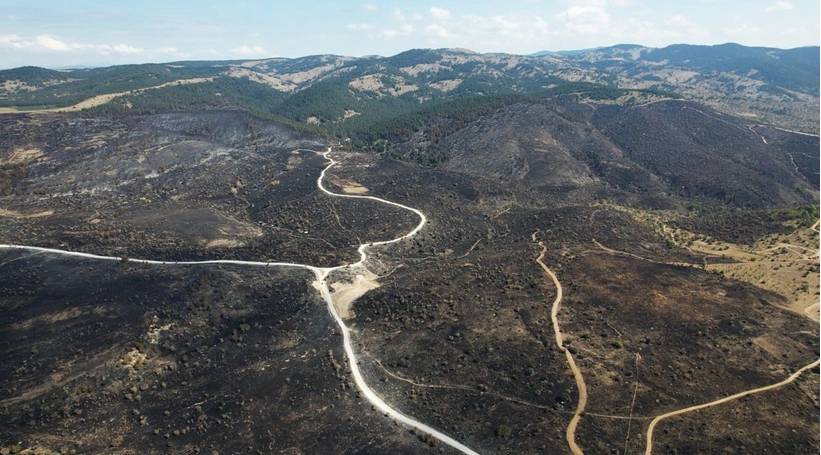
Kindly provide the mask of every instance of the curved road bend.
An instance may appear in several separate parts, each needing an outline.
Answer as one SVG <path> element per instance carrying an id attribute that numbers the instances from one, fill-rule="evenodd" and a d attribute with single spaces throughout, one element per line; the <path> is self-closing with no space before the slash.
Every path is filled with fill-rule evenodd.
<path id="1" fill-rule="evenodd" d="M 710 402 L 692 406 L 685 408 L 669 412 L 655 417 L 649 424 L 646 434 L 646 442 L 645 455 L 652 455 L 653 435 L 654 430 L 658 423 L 665 419 L 686 413 L 692 412 L 718 405 L 747 396 L 782 387 L 795 381 L 805 371 L 819 366 L 819 360 L 804 366 L 785 379 L 777 383 L 745 391 Z"/>
<path id="2" fill-rule="evenodd" d="M 575 437 L 575 433 L 582 415 L 586 407 L 588 396 L 586 385 L 582 374 L 580 370 L 577 366 L 571 353 L 563 344 L 563 339 L 558 320 L 558 315 L 563 297 L 563 289 L 557 277 L 553 271 L 547 267 L 543 261 L 547 249 L 543 242 L 539 240 L 538 244 L 542 248 L 536 262 L 540 265 L 544 272 L 552 281 L 556 289 L 556 296 L 552 304 L 551 313 L 551 317 L 555 338 L 556 345 L 564 352 L 568 365 L 574 376 L 579 395 L 576 409 L 570 421 L 566 430 L 566 439 L 570 450 L 573 455 L 583 455 L 583 451 L 580 446 L 576 443 Z M 532 240 L 536 242 L 536 233 L 532 233 Z"/>
<path id="3" fill-rule="evenodd" d="M 372 200 L 407 210 L 416 214 L 421 219 L 413 230 L 395 239 L 361 244 L 358 248 L 360 260 L 351 264 L 345 264 L 328 268 L 288 262 L 248 261 L 236 260 L 168 261 L 127 258 L 128 262 L 158 265 L 196 265 L 227 264 L 266 267 L 290 267 L 306 269 L 312 272 L 316 279 L 314 285 L 327 305 L 328 310 L 339 327 L 343 337 L 343 345 L 356 386 L 362 394 L 376 409 L 396 421 L 426 434 L 466 455 L 479 455 L 475 451 L 444 433 L 390 406 L 366 382 L 359 367 L 359 363 L 352 344 L 350 330 L 336 311 L 327 281 L 328 275 L 335 270 L 359 267 L 366 268 L 364 264 L 367 259 L 367 251 L 369 247 L 395 243 L 414 236 L 427 222 L 426 215 L 417 209 L 373 196 L 351 195 L 340 194 L 329 191 L 322 183 L 327 171 L 337 163 L 330 155 L 333 148 L 329 147 L 322 155 L 329 163 L 323 170 L 317 180 L 317 185 L 320 190 L 333 197 Z M 50 248 L 11 244 L 0 244 L 0 249 L 16 249 L 90 259 L 112 261 L 122 261 L 121 257 L 108 256 Z"/>

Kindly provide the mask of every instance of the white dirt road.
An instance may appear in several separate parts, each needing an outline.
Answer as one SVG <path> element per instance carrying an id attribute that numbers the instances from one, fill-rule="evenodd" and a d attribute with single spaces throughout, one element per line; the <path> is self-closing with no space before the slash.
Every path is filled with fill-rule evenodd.
<path id="1" fill-rule="evenodd" d="M 350 330 L 337 310 L 328 280 L 329 274 L 335 270 L 348 269 L 355 275 L 358 270 L 362 274 L 369 274 L 365 264 L 368 258 L 367 251 L 369 247 L 397 243 L 410 238 L 417 234 L 427 222 L 427 217 L 420 210 L 398 203 L 372 196 L 340 194 L 328 190 L 323 183 L 327 171 L 338 163 L 331 156 L 332 149 L 329 147 L 322 155 L 329 163 L 323 170 L 317 180 L 317 185 L 320 190 L 330 196 L 343 198 L 366 199 L 411 211 L 419 217 L 419 223 L 409 232 L 399 237 L 389 240 L 359 244 L 358 250 L 360 257 L 359 261 L 334 267 L 318 267 L 305 264 L 283 262 L 227 260 L 183 261 L 169 261 L 127 258 L 127 262 L 157 265 L 192 266 L 223 264 L 262 267 L 291 267 L 309 270 L 314 274 L 315 280 L 313 284 L 327 305 L 328 310 L 342 334 L 344 348 L 354 381 L 361 394 L 381 413 L 402 424 L 432 437 L 466 455 L 479 455 L 475 451 L 446 434 L 392 407 L 369 386 L 359 367 L 359 360 L 353 347 Z M 24 245 L 0 244 L 0 249 L 14 249 L 73 257 L 109 261 L 122 261 L 121 257 L 109 256 Z"/>

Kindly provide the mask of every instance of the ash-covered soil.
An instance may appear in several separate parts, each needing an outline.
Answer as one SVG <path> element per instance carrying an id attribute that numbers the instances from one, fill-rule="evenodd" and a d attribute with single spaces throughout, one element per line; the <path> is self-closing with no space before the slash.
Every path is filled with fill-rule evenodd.
<path id="1" fill-rule="evenodd" d="M 652 208 L 672 207 L 684 200 L 730 207 L 763 208 L 818 202 L 818 137 L 793 134 L 748 123 L 743 119 L 722 114 L 698 103 L 670 100 L 637 105 L 579 103 L 572 101 L 551 100 L 543 103 L 527 102 L 513 104 L 481 117 L 460 128 L 437 124 L 425 126 L 405 141 L 394 145 L 393 153 L 402 156 L 414 156 L 420 153 L 443 157 L 445 168 L 481 178 L 495 178 L 515 186 L 547 191 L 565 190 L 564 201 L 582 201 L 579 196 L 635 201 Z"/>
<path id="2" fill-rule="evenodd" d="M 310 285 L 310 272 L 292 269 L 227 266 L 145 266 L 3 251 L 1 260 L 5 269 L 0 278 L 3 311 L 0 332 L 1 367 L 0 436 L 4 448 L 22 440 L 25 446 L 89 453 L 227 453 L 417 453 L 429 446 L 371 409 L 351 381 L 339 334 L 324 305 Z"/>
<path id="3" fill-rule="evenodd" d="M 772 393 L 750 396 L 736 402 L 731 406 L 715 407 L 665 422 L 654 438 L 658 453 L 703 453 L 713 451 L 718 447 L 726 447 L 738 453 L 763 453 L 764 447 L 770 453 L 814 453 L 818 451 L 819 441 L 819 429 L 818 420 L 805 417 L 818 412 L 818 374 L 798 380 Z M 749 422 L 756 422 L 755 428 L 751 430 Z"/>
<path id="4" fill-rule="evenodd" d="M 417 218 L 404 210 L 369 201 L 340 200 L 327 197 L 316 188 L 316 181 L 327 160 L 310 150 L 325 151 L 324 143 L 239 112 L 211 112 L 196 114 L 174 114 L 105 118 L 4 116 L 2 147 L 9 154 L 0 163 L 1 189 L 0 235 L 5 243 L 21 243 L 113 255 L 172 260 L 218 258 L 237 258 L 307 263 L 319 266 L 332 266 L 357 260 L 359 239 L 384 240 L 415 225 Z"/>
<path id="5" fill-rule="evenodd" d="M 566 342 L 586 377 L 590 399 L 576 438 L 587 453 L 623 453 L 626 438 L 629 452 L 643 451 L 648 417 L 779 381 L 819 356 L 817 324 L 782 309 L 785 297 L 702 270 L 703 256 L 671 245 L 666 239 L 622 213 L 601 207 L 560 204 L 563 195 L 541 200 L 542 206 L 518 204 L 522 193 L 491 179 L 465 179 L 463 174 L 415 169 L 396 163 L 383 162 L 364 173 L 352 170 L 350 175 L 372 188 L 402 187 L 408 192 L 403 202 L 427 212 L 434 228 L 420 233 L 418 244 L 386 253 L 401 258 L 404 265 L 355 303 L 360 349 L 378 390 L 399 406 L 454 433 L 480 452 L 499 453 L 567 452 L 563 431 L 576 405 L 577 392 L 562 352 L 555 347 L 549 309 L 556 291 L 534 262 L 539 250 L 530 237 L 534 231 L 548 246 L 547 262 L 559 276 L 566 296 L 559 316 Z M 772 401 L 773 418 L 818 420 L 817 395 L 798 407 L 779 407 L 778 390 L 755 399 Z M 735 450 L 771 451 L 785 448 L 783 440 L 738 437 L 720 446 Z M 794 428 L 793 436 L 809 446 L 818 447 L 812 424 Z M 610 254 L 595 245 L 594 240 L 652 259 L 648 261 Z M 756 419 L 732 421 L 742 434 L 764 431 Z M 667 453 L 669 447 L 685 449 L 691 443 L 664 441 L 657 451 Z M 692 263 L 693 267 L 670 265 L 664 263 Z M 631 411 L 637 418 L 626 428 Z M 807 376 L 817 382 L 817 370 Z"/>
<path id="6" fill-rule="evenodd" d="M 366 380 L 388 403 L 483 453 L 569 453 L 564 433 L 578 399 L 575 381 L 555 341 L 550 312 L 556 290 L 536 263 L 534 235 L 548 246 L 545 261 L 563 283 L 564 299 L 559 316 L 565 342 L 584 375 L 590 397 L 575 438 L 586 454 L 643 452 L 647 425 L 652 416 L 778 381 L 819 356 L 817 324 L 782 309 L 784 296 L 704 270 L 705 256 L 675 245 L 651 226 L 607 205 L 611 198 L 643 209 L 679 207 L 683 194 L 649 195 L 645 183 L 670 184 L 647 175 L 636 186 L 618 183 L 630 175 L 603 173 L 589 182 L 581 170 L 566 181 L 541 182 L 539 176 L 550 174 L 555 147 L 543 152 L 522 141 L 532 173 L 510 179 L 506 162 L 450 163 L 443 169 L 426 169 L 372 155 L 338 152 L 325 184 L 333 191 L 377 196 L 423 210 L 429 222 L 413 239 L 370 249 L 368 265 L 381 283 L 354 302 L 349 321 Z M 335 325 L 305 271 L 279 268 L 143 266 L 7 251 L 0 258 L 0 347 L 3 351 L 0 443 L 91 453 L 386 453 L 451 452 L 427 436 L 418 437 L 374 410 L 355 390 Z M 316 189 L 316 180 L 327 161 L 310 150 L 324 150 L 325 142 L 234 112 L 107 117 L 3 116 L 0 234 L 1 241 L 158 260 L 225 258 L 288 261 L 326 266 L 359 260 L 357 244 L 398 237 L 419 222 L 412 213 L 372 201 L 332 198 Z M 655 433 L 655 453 L 696 453 L 710 449 L 750 453 L 792 453 L 817 450 L 818 409 L 817 368 L 788 387 L 662 422 Z M 744 234 L 752 237 L 784 228 L 769 217 L 750 216 Z M 694 221 L 692 226 L 730 233 L 741 211 L 713 223 Z M 562 140 L 572 145 L 585 128 L 568 124 Z M 603 153 L 609 140 L 600 136 L 592 146 Z M 698 139 L 681 132 L 680 146 Z M 768 161 L 781 173 L 784 157 Z M 699 113 L 687 112 L 689 122 L 701 122 Z M 779 130 L 760 131 L 775 142 Z M 635 157 L 647 145 L 636 138 Z M 558 169 L 576 169 L 569 157 Z M 702 178 L 691 168 L 682 178 Z M 710 439 L 700 437 L 709 421 Z"/>

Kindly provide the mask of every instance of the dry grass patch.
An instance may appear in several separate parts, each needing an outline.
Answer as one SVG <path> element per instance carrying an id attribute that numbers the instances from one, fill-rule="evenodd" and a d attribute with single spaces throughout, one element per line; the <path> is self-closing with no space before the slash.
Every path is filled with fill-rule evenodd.
<path id="1" fill-rule="evenodd" d="M 804 315 L 815 321 L 819 320 L 818 304 L 819 298 L 819 273 L 818 232 L 805 228 L 798 228 L 790 234 L 776 234 L 763 237 L 750 246 L 711 239 L 698 239 L 694 234 L 681 230 L 675 231 L 674 239 L 680 243 L 684 240 L 685 246 L 693 251 L 732 260 L 732 262 L 707 264 L 707 269 L 719 272 L 728 277 L 779 293 L 792 302 L 786 307 L 791 311 Z"/>
<path id="2" fill-rule="evenodd" d="M 28 213 L 24 213 L 12 210 L 4 209 L 0 208 L 0 217 L 4 217 L 21 219 L 25 219 L 45 217 L 50 216 L 54 214 L 54 210 L 50 209 L 37 212 Z"/>

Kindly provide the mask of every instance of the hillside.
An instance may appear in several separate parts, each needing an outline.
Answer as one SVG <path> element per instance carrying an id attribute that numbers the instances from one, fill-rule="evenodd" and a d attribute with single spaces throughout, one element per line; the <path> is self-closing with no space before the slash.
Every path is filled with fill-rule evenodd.
<path id="1" fill-rule="evenodd" d="M 794 164 L 789 156 L 810 156 L 818 147 L 818 138 L 806 137 L 806 145 L 785 144 L 774 139 L 777 130 L 752 129 L 741 119 L 727 116 L 695 103 L 674 100 L 632 105 L 579 103 L 564 97 L 516 102 L 484 114 L 460 127 L 453 127 L 443 135 L 438 122 L 431 122 L 389 147 L 389 153 L 399 157 L 438 156 L 445 168 L 480 176 L 490 176 L 544 190 L 624 192 L 640 198 L 651 197 L 657 204 L 670 195 L 682 200 L 698 200 L 741 207 L 772 207 L 817 202 L 817 159 Z"/>
<path id="2" fill-rule="evenodd" d="M 415 49 L 389 57 L 347 57 L 331 55 L 253 60 L 178 62 L 75 70 L 57 73 L 49 70 L 28 68 L 0 71 L 4 89 L 0 94 L 0 107 L 31 109 L 68 106 L 97 95 L 154 87 L 171 81 L 197 78 L 225 79 L 232 79 L 254 84 L 254 102 L 264 110 L 302 123 L 325 124 L 331 130 L 348 123 L 371 123 L 396 113 L 410 112 L 420 107 L 467 96 L 526 95 L 577 82 L 595 83 L 610 88 L 640 89 L 672 94 L 703 103 L 728 113 L 749 117 L 751 121 L 774 124 L 786 128 L 818 132 L 818 47 L 785 50 L 728 44 L 716 46 L 675 45 L 659 49 L 630 45 L 557 53 L 538 53 L 534 55 L 482 54 L 456 49 Z M 124 111 L 181 108 L 174 100 L 186 95 L 183 88 L 156 95 L 146 90 L 138 96 L 118 97 L 112 109 Z M 206 86 L 197 97 L 213 104 L 223 104 L 219 97 L 232 98 L 215 86 Z M 167 97 L 171 98 L 166 106 L 160 102 Z M 135 99 L 148 96 L 152 101 Z"/>
<path id="3" fill-rule="evenodd" d="M 818 95 L 819 47 L 806 47 L 790 49 L 781 49 L 761 47 L 749 47 L 733 43 L 712 46 L 679 44 L 660 48 L 653 48 L 636 45 L 619 45 L 610 47 L 564 52 L 557 54 L 546 53 L 541 55 L 560 55 L 584 67 L 610 71 L 618 69 L 634 76 L 662 65 L 667 70 L 675 69 L 697 73 L 702 76 L 725 74 L 734 77 L 767 84 L 772 89 L 777 88 Z M 652 81 L 652 75 L 646 74 L 644 78 Z"/>

